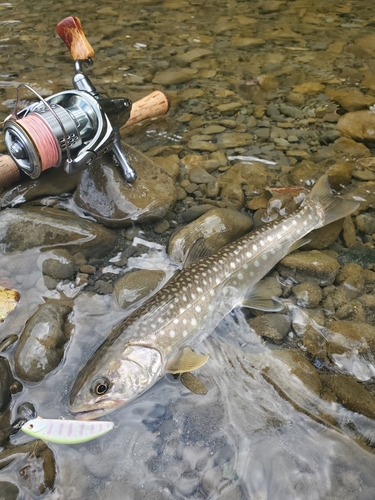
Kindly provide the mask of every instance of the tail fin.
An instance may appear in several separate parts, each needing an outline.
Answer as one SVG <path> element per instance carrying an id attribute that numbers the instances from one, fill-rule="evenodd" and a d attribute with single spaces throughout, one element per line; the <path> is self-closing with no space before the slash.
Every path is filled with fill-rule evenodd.
<path id="1" fill-rule="evenodd" d="M 307 197 L 307 198 L 320 204 L 324 210 L 325 214 L 325 219 L 324 226 L 338 219 L 345 217 L 357 209 L 360 203 L 353 201 L 340 198 L 334 196 L 329 184 L 327 175 L 320 177 Z"/>

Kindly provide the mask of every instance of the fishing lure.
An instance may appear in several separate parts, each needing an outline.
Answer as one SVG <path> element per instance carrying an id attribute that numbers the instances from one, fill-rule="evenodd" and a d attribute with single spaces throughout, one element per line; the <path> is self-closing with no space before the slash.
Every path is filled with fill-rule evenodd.
<path id="1" fill-rule="evenodd" d="M 63 444 L 77 444 L 92 440 L 108 432 L 113 429 L 115 424 L 109 421 L 88 421 L 76 420 L 54 419 L 46 419 L 39 417 L 28 421 L 21 427 L 22 431 L 31 436 L 47 441 Z"/>

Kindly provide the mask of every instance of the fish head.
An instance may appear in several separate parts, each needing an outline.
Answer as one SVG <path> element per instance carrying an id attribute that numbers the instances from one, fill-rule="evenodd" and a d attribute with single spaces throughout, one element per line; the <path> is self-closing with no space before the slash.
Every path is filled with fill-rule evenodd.
<path id="1" fill-rule="evenodd" d="M 110 348 L 102 357 L 100 349 L 80 372 L 73 386 L 70 397 L 70 410 L 76 414 L 77 419 L 93 419 L 115 410 L 138 397 L 155 383 L 162 374 L 162 356 L 157 349 L 141 345 L 127 344 L 121 353 Z"/>

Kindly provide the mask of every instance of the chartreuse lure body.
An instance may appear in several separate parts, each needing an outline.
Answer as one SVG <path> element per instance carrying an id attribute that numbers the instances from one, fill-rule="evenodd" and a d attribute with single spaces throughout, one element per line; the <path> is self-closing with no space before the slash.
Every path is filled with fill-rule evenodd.
<path id="1" fill-rule="evenodd" d="M 47 441 L 63 444 L 76 444 L 86 442 L 101 436 L 113 429 L 115 423 L 108 421 L 88 421 L 76 420 L 54 419 L 46 419 L 38 417 L 25 423 L 21 428 L 22 431 L 31 436 Z"/>

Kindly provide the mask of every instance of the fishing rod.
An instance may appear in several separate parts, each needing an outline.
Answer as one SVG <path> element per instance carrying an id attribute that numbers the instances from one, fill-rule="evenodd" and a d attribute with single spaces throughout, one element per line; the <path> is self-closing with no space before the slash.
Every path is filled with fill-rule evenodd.
<path id="1" fill-rule="evenodd" d="M 14 112 L 3 121 L 4 141 L 9 155 L 0 155 L 0 188 L 8 186 L 19 180 L 22 172 L 34 179 L 40 176 L 43 171 L 53 167 L 63 167 L 68 174 L 84 170 L 104 154 L 110 153 L 115 164 L 120 168 L 126 181 L 131 183 L 136 180 L 136 172 L 128 161 L 121 147 L 120 130 L 149 118 L 165 114 L 169 107 L 168 97 L 161 91 L 155 91 L 133 104 L 128 98 L 107 98 L 100 95 L 83 70 L 92 66 L 93 49 L 84 34 L 80 20 L 76 17 L 71 16 L 62 20 L 56 27 L 56 31 L 68 48 L 75 62 L 75 73 L 73 77 L 73 89 L 60 92 L 44 99 L 35 89 L 23 83 L 18 86 Z M 21 92 L 25 87 L 39 100 L 18 112 Z"/>

